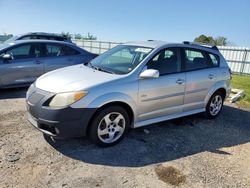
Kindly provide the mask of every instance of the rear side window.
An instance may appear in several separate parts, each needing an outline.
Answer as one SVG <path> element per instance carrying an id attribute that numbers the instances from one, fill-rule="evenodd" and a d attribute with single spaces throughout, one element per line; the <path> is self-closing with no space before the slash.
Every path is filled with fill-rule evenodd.
<path id="1" fill-rule="evenodd" d="M 77 55 L 81 53 L 73 48 L 67 46 L 63 46 L 64 50 L 65 50 L 66 54 L 71 56 L 72 55 Z"/>
<path id="2" fill-rule="evenodd" d="M 185 54 L 184 61 L 185 69 L 188 71 L 201 69 L 208 68 L 208 65 L 206 56 L 204 52 L 192 49 L 184 49 L 184 56 Z"/>
<path id="3" fill-rule="evenodd" d="M 209 53 L 209 56 L 211 60 L 211 66 L 214 67 L 218 67 L 219 65 L 219 57 L 216 55 Z"/>
<path id="4" fill-rule="evenodd" d="M 45 56 L 48 57 L 55 57 L 66 56 L 70 56 L 79 54 L 80 53 L 76 50 L 67 46 L 59 45 L 50 44 L 46 44 L 45 52 Z"/>

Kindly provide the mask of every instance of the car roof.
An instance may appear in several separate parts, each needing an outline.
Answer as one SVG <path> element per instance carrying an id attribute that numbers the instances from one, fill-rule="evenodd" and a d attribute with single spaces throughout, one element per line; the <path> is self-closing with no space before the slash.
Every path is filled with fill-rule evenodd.
<path id="1" fill-rule="evenodd" d="M 128 45 L 137 46 L 153 48 L 153 49 L 166 47 L 181 47 L 190 48 L 207 51 L 210 52 L 215 53 L 219 55 L 220 54 L 219 50 L 215 47 L 212 47 L 199 44 L 187 43 L 186 42 L 182 43 L 172 43 L 163 41 L 155 40 L 150 40 L 146 41 L 133 41 L 122 44 L 124 45 Z"/>
<path id="2" fill-rule="evenodd" d="M 166 44 L 169 44 L 163 41 L 155 40 L 149 40 L 147 41 L 133 41 L 125 43 L 123 44 L 125 45 L 140 46 L 152 48 L 156 48 Z"/>
<path id="3" fill-rule="evenodd" d="M 7 43 L 0 44 L 0 51 L 5 49 L 11 46 L 18 45 L 18 44 L 33 43 L 52 43 L 56 44 L 69 45 L 75 48 L 78 48 L 83 50 L 83 49 L 73 44 L 73 43 L 61 41 L 50 40 L 36 39 L 31 39 L 27 40 L 18 40 Z"/>
<path id="4" fill-rule="evenodd" d="M 55 33 L 51 33 L 39 32 L 28 32 L 30 33 L 26 33 L 19 36 L 32 35 L 37 35 L 48 36 L 52 36 L 66 38 L 64 35 Z"/>
<path id="5" fill-rule="evenodd" d="M 11 45 L 17 44 L 28 43 L 35 43 L 39 42 L 40 43 L 51 43 L 64 44 L 76 46 L 72 44 L 73 43 L 62 41 L 51 40 L 39 39 L 29 39 L 27 40 L 18 40 L 8 43 Z"/>

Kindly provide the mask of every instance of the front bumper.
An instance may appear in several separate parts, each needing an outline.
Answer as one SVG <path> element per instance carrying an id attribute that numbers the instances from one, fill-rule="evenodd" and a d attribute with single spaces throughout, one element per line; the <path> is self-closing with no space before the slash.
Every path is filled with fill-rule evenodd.
<path id="1" fill-rule="evenodd" d="M 69 107 L 53 109 L 48 106 L 48 102 L 55 94 L 47 92 L 38 89 L 33 87 L 33 91 L 28 91 L 26 98 L 28 115 L 27 113 L 29 122 L 39 130 L 46 134 L 50 136 L 65 138 L 72 137 L 81 137 L 86 135 L 86 130 L 91 118 L 96 111 L 96 109 L 92 108 L 79 108 L 77 109 Z"/>

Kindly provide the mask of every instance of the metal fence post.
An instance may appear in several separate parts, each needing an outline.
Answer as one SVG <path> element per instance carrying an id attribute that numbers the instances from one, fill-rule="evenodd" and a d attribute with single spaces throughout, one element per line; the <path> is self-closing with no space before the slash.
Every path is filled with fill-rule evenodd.
<path id="1" fill-rule="evenodd" d="M 101 54 L 101 42 L 99 42 L 99 54 Z"/>
<path id="2" fill-rule="evenodd" d="M 245 65 L 246 63 L 247 53 L 247 49 L 246 50 L 245 48 L 243 57 L 242 60 L 241 64 L 242 62 L 240 70 L 240 74 L 243 74 Z"/>
<path id="3" fill-rule="evenodd" d="M 82 44 L 83 46 L 81 47 L 85 48 L 84 41 L 85 40 L 82 40 Z"/>
<path id="4" fill-rule="evenodd" d="M 90 41 L 90 52 L 92 52 L 92 41 Z"/>

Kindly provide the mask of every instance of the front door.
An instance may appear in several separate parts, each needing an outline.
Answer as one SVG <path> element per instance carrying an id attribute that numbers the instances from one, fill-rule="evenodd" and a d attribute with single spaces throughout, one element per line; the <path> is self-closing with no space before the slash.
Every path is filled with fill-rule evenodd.
<path id="1" fill-rule="evenodd" d="M 142 121 L 154 118 L 175 114 L 182 113 L 182 106 L 184 102 L 185 84 L 185 73 L 182 72 L 180 53 L 178 48 L 168 48 L 163 50 L 156 54 L 152 60 L 148 62 L 145 69 L 154 69 L 159 70 L 160 74 L 159 78 L 141 79 L 139 81 L 139 94 L 138 98 L 139 108 L 139 121 Z"/>
<path id="2" fill-rule="evenodd" d="M 22 85 L 26 85 L 31 83 L 35 81 L 37 77 L 38 77 L 43 74 L 44 70 L 44 65 L 40 57 L 40 45 L 35 43 L 26 43 L 28 44 L 23 44 L 12 48 L 5 51 L 3 54 L 9 54 L 14 58 L 11 60 L 5 60 L 1 59 L 0 66 L 0 81 L 2 86 L 5 87 Z"/>

